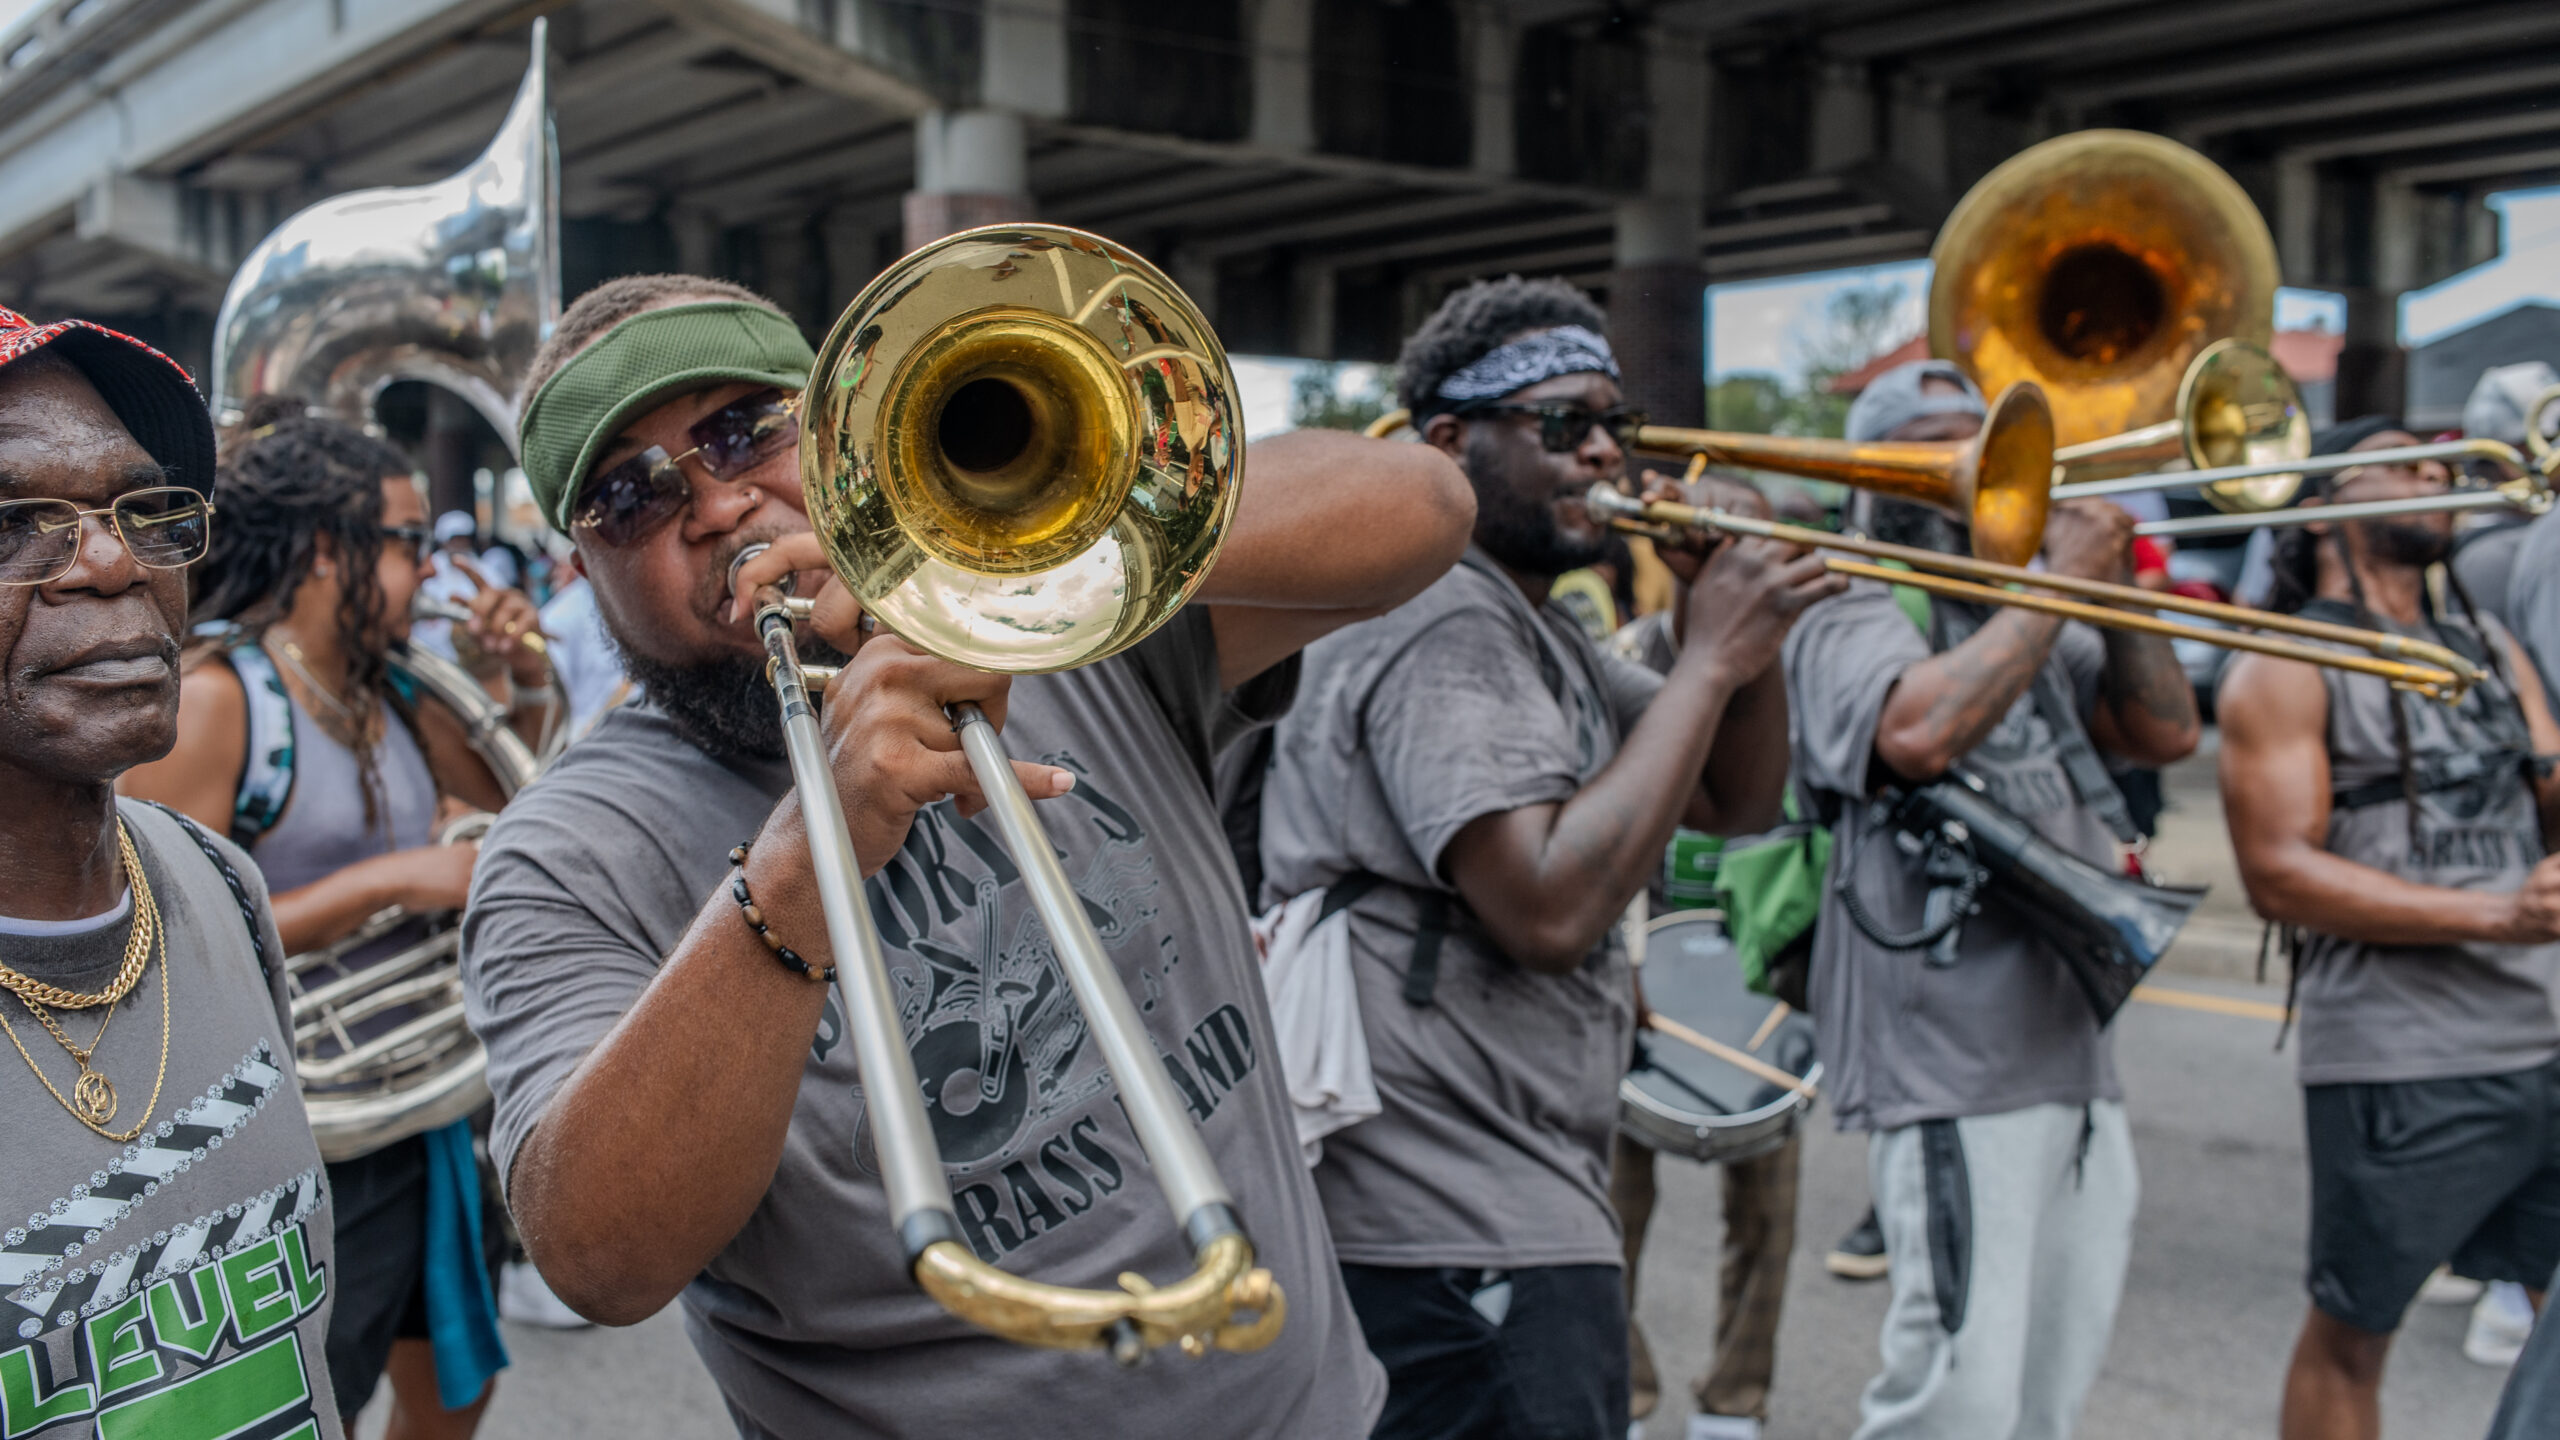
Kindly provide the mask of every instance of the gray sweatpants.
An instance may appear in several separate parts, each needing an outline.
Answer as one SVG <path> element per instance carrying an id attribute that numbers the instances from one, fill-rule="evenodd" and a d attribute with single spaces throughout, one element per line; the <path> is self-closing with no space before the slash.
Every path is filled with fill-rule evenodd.
<path id="1" fill-rule="evenodd" d="M 1883 1370 L 1864 1390 L 1858 1440 L 2062 1440 L 2070 1434 L 2103 1358 L 2122 1289 L 2138 1195 L 2135 1160 L 2121 1104 L 2101 1101 L 2089 1106 L 2041 1105 L 2001 1114 L 1925 1123 L 1877 1133 L 1871 1139 L 1869 1175 L 1890 1261 L 1891 1300 L 1881 1336 Z"/>

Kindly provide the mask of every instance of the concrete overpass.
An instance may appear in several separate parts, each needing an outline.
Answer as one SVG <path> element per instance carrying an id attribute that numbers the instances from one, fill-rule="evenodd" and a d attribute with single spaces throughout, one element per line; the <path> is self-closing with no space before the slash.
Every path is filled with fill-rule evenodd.
<path id="1" fill-rule="evenodd" d="M 613 273 L 678 267 L 726 275 L 769 291 L 817 329 L 908 241 L 976 220 L 1030 215 L 1098 228 L 1152 255 L 1202 298 L 1237 351 L 1381 359 L 1449 285 L 1486 272 L 1557 272 L 1607 293 L 1656 415 L 1694 419 L 1700 406 L 1700 283 L 1922 255 L 1952 198 L 2003 157 L 2045 135 L 2101 123 L 2160 130 L 2199 146 L 2234 171 L 2271 219 L 2288 281 L 2347 293 L 2340 413 L 2398 394 L 2395 297 L 2494 254 L 2488 191 L 2560 177 L 2560 5 L 2530 0 L 1621 0 L 249 0 L 50 0 L 0 39 L 0 303 L 114 319 L 202 364 L 213 310 L 235 261 L 280 217 L 326 193 L 439 178 L 478 151 L 521 71 L 530 19 L 551 16 L 570 293 Z"/>

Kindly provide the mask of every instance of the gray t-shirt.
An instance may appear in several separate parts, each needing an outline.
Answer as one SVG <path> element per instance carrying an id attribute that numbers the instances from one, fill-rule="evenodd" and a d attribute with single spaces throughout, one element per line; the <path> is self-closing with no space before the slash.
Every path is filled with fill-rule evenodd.
<path id="1" fill-rule="evenodd" d="M 1785 644 L 1797 792 L 1823 812 L 1838 807 L 1833 867 L 1814 932 L 1810 998 L 1838 1125 L 1849 1130 L 1891 1129 L 1933 1119 L 2002 1113 L 2038 1104 L 2121 1098 L 2109 1038 L 2062 960 L 2021 919 L 1993 900 L 1965 923 L 1956 963 L 1943 969 L 1926 965 L 1923 952 L 1885 950 L 1860 931 L 1835 888 L 1845 866 L 1870 917 L 1895 932 L 1918 927 L 1928 887 L 1920 859 L 1897 846 L 1891 825 L 1876 826 L 1867 803 L 1877 729 L 1886 697 L 1906 667 L 1930 657 L 1930 642 L 1883 585 L 1855 581 L 1848 592 L 1810 607 Z M 2070 786 L 2049 726 L 2029 694 L 2022 695 L 1986 740 L 1958 763 L 1986 783 L 1990 797 L 2064 849 L 2101 866 L 2113 866 L 2114 838 Z M 2088 713 L 2105 651 L 2094 631 L 2066 624 L 2046 663 Z"/>
<path id="2" fill-rule="evenodd" d="M 2525 649 L 2539 675 L 2553 713 L 2560 714 L 2560 509 L 2529 522 L 2513 558 L 2501 615 Z"/>
<path id="3" fill-rule="evenodd" d="M 2560 1023 L 2551 998 L 2560 974 L 2560 944 L 2372 945 L 2306 932 L 2298 981 L 2301 1083 L 2413 1080 L 2504 1073 L 2536 1066 L 2560 1054 Z M 2519 765 L 2505 764 L 2470 782 L 2420 792 L 2418 852 L 2410 849 L 2407 802 L 2396 795 L 2400 769 L 2391 706 L 2398 702 L 2417 773 L 2444 757 L 2529 753 L 2532 740 L 2512 690 L 2495 676 L 2474 687 L 2458 707 L 2393 694 L 2381 679 L 2324 668 L 2332 790 L 2345 793 L 2378 783 L 2394 797 L 2363 805 L 2332 804 L 2325 849 L 2422 885 L 2512 893 L 2544 853 L 2538 805 Z M 2439 632 L 2456 632 L 2480 654 L 2479 632 L 2455 617 L 2438 620 Z M 2343 613 L 2325 618 L 2372 627 L 2376 620 Z M 2418 639 L 2440 639 L 2422 629 L 2385 626 Z"/>
<path id="4" fill-rule="evenodd" d="M 1382 1114 L 1327 1137 L 1316 1177 L 1337 1247 L 1345 1261 L 1380 1265 L 1498 1267 L 1622 1262 L 1617 1222 L 1608 1200 L 1608 1153 L 1631 1040 L 1633 990 L 1616 930 L 1571 973 L 1545 976 L 1516 966 L 1471 922 L 1439 867 L 1447 843 L 1476 817 L 1569 798 L 1606 763 L 1662 683 L 1652 672 L 1599 650 L 1557 606 L 1536 609 L 1476 551 L 1462 564 L 1398 610 L 1331 635 L 1309 648 L 1302 701 L 1282 723 L 1262 805 L 1267 898 L 1306 893 L 1362 869 L 1388 880 L 1350 908 L 1350 950 Z M 1402 998 L 1422 892 L 1449 894 L 1454 927 L 1440 948 L 1433 1003 L 1418 1008 Z"/>
<path id="5" fill-rule="evenodd" d="M 44 1440 L 151 1435 L 190 1440 L 237 1435 L 340 1435 L 324 1353 L 334 1267 L 329 1194 L 295 1081 L 278 944 L 259 871 L 226 841 L 217 841 L 259 913 L 278 974 L 264 977 L 234 893 L 178 823 L 149 805 L 119 802 L 165 925 L 165 947 L 115 1013 L 94 1065 L 116 1088 L 115 1130 L 144 1117 L 161 1057 L 163 1000 L 172 1001 L 165 1077 L 147 1129 L 122 1145 L 91 1132 L 55 1101 L 10 1046 L 0 1050 L 0 1306 L 0 1434 Z M 128 923 L 66 935 L 0 934 L 0 961 L 36 979 L 86 992 L 104 987 L 121 967 Z M 0 995 L 0 1013 L 55 1087 L 69 1094 L 75 1066 L 14 995 Z M 55 1012 L 66 1030 L 85 1044 L 101 1019 L 97 1010 Z"/>
<path id="6" fill-rule="evenodd" d="M 1257 1355 L 1168 1356 L 1126 1373 L 1098 1354 L 1027 1349 L 983 1335 L 944 1312 L 911 1283 L 885 1210 L 855 1066 L 833 1000 L 814 1040 L 777 1175 L 757 1210 L 682 1296 L 689 1330 L 744 1435 L 893 1437 L 1191 1435 L 1349 1437 L 1365 1435 L 1383 1400 L 1383 1373 L 1362 1345 L 1297 1147 L 1240 887 L 1209 798 L 1207 772 L 1216 750 L 1288 703 L 1295 662 L 1222 695 L 1209 614 L 1191 609 L 1125 655 L 1070 673 L 1017 679 L 1005 736 L 1012 753 L 1077 771 L 1070 795 L 1038 806 L 1054 841 L 1290 1308 L 1281 1339 Z M 866 886 L 966 1238 L 982 1258 L 1051 1284 L 1111 1288 L 1124 1270 L 1164 1283 L 1189 1272 L 1190 1259 L 993 824 L 956 818 L 948 801 L 921 811 L 902 849 Z M 579 1060 L 633 1004 L 706 902 L 726 906 L 727 849 L 754 835 L 790 782 L 781 761 L 722 763 L 683 741 L 664 714 L 645 704 L 615 710 L 503 813 L 481 853 L 465 924 L 470 1018 L 488 1047 L 496 1110 L 491 1147 L 505 1167 Z"/>

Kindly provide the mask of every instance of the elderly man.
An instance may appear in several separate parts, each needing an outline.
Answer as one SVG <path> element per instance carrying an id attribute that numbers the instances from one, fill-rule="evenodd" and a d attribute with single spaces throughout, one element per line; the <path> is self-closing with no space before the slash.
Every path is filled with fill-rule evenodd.
<path id="1" fill-rule="evenodd" d="M 1836 824 L 1833 870 L 1815 927 L 1810 996 L 1838 1124 L 1870 1135 L 1868 1170 L 1894 1290 L 1882 1335 L 1884 1370 L 1866 1387 L 1859 1437 L 2048 1440 L 2068 1434 L 2103 1356 L 2127 1264 L 2136 1194 L 2135 1165 L 2107 1035 L 2058 953 L 1992 894 L 1946 938 L 1922 940 L 1936 882 L 1924 855 L 1902 845 L 1879 796 L 1962 771 L 2051 842 L 2111 870 L 2133 830 L 2099 754 L 2158 765 L 2187 754 L 2200 732 L 2193 697 L 2166 640 L 2114 630 L 2094 631 L 2023 609 L 1906 608 L 1886 586 L 1863 583 L 1806 615 L 1785 650 L 1798 794 Z M 1847 423 L 1851 439 L 1955 440 L 1976 432 L 1986 411 L 1980 394 L 1954 365 L 1926 360 L 1886 372 L 1858 398 Z M 2131 518 L 2103 501 L 2057 505 L 2045 533 L 2044 562 L 2058 573 L 2122 582 L 2130 577 Z M 1969 549 L 1964 525 L 1925 508 L 1866 495 L 1867 527 L 1877 538 L 1952 552 Z"/>
<path id="2" fill-rule="evenodd" d="M 573 304 L 533 367 L 521 430 L 529 480 L 551 521 L 574 540 L 601 615 L 646 699 L 614 710 L 503 815 L 484 846 L 466 925 L 471 1020 L 487 1043 L 497 1108 L 491 1144 L 530 1253 L 562 1300 L 601 1323 L 630 1324 L 676 1299 L 741 1432 L 749 1435 L 1122 1437 L 1139 1414 L 1150 1432 L 1274 1439 L 1363 1435 L 1381 1400 L 1296 1146 L 1239 884 L 1208 789 L 1219 749 L 1286 707 L 1307 640 L 1400 602 L 1456 559 L 1471 511 L 1459 472 L 1435 451 L 1319 432 L 1255 445 L 1247 485 L 1216 567 L 1185 610 L 1128 652 L 1076 671 L 1006 681 L 928 657 L 886 633 L 861 641 L 853 598 L 826 573 L 803 511 L 791 407 L 814 359 L 795 326 L 763 299 L 716 280 L 668 275 L 611 281 Z M 1016 1347 L 970 1329 L 915 1288 L 879 1182 L 852 1053 L 825 984 L 826 934 L 760 646 L 727 581 L 732 557 L 763 541 L 744 587 L 800 570 L 823 637 L 856 651 L 823 705 L 830 749 L 967 1244 L 1031 1280 L 1107 1289 L 1123 1271 L 1163 1279 L 1191 1268 L 1099 1055 L 992 826 L 941 707 L 973 700 L 1004 725 L 1020 771 L 1209 1148 L 1289 1309 L 1271 1348 L 1117 1371 L 1101 1355 Z"/>
<path id="3" fill-rule="evenodd" d="M 1793 616 L 1840 585 L 1815 558 L 1758 540 L 1722 545 L 1694 581 L 1679 624 L 1679 656 L 1663 675 L 1600 650 L 1550 595 L 1555 577 L 1598 558 L 1605 535 L 1582 505 L 1592 484 L 1622 478 L 1620 391 L 1598 308 L 1566 283 L 1513 278 L 1459 290 L 1405 345 L 1398 385 L 1428 447 L 1460 461 L 1477 496 L 1474 542 L 1461 565 L 1405 606 L 1312 647 L 1303 704 L 1282 723 L 1262 802 L 1262 854 L 1274 898 L 1326 891 L 1347 905 L 1359 1008 L 1382 1114 L 1326 1138 L 1316 1181 L 1369 1346 L 1387 1364 L 1390 1389 L 1379 1437 L 1617 1438 L 1627 1429 L 1628 1357 L 1619 1232 L 1608 1190 L 1617 1089 L 1630 1053 L 1636 999 L 1615 922 L 1651 876 L 1676 825 L 1747 834 L 1775 819 L 1784 772 L 1784 694 L 1773 663 Z"/>
<path id="4" fill-rule="evenodd" d="M 75 319 L 41 327 L 0 309 L 0 795 L 0 1027 L 10 1042 L 0 1104 L 0 1431 L 45 1440 L 91 1435 L 340 1434 L 323 1354 L 333 1283 L 330 1200 L 292 1072 L 293 1034 L 280 946 L 258 872 L 235 847 L 166 811 L 114 795 L 116 778 L 174 745 L 189 566 L 206 553 L 215 442 L 203 403 L 180 367 L 134 340 Z"/>
<path id="5" fill-rule="evenodd" d="M 2449 550 L 2453 517 L 2440 512 L 2286 530 L 2274 551 L 2272 609 L 2424 639 L 2472 657 L 2488 674 L 2455 707 L 2415 700 L 2375 678 L 2256 655 L 2237 656 L 2223 684 L 2222 798 L 2242 879 L 2258 913 L 2291 929 L 2311 1185 L 2308 1308 L 2285 1385 L 2281 1432 L 2289 1440 L 2378 1436 L 2383 1365 L 2403 1311 L 2438 1263 L 2471 1278 L 2540 1286 L 2560 1260 L 2560 1025 L 2551 1003 L 2560 978 L 2560 859 L 2547 851 L 2560 826 L 2560 782 L 2547 768 L 2560 743 L 2535 667 L 2499 626 L 2456 597 L 2450 614 L 2434 605 L 2426 574 Z M 2343 503 L 2439 494 L 2449 481 L 2443 465 L 2367 465 L 2339 472 L 2321 499 Z M 2369 417 L 2324 434 L 2321 454 L 2416 444 L 2395 421 Z"/>

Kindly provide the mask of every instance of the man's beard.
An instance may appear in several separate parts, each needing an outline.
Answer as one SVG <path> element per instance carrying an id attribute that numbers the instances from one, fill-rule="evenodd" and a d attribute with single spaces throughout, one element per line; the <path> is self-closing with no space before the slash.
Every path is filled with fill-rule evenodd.
<path id="1" fill-rule="evenodd" d="M 1568 539 L 1559 529 L 1550 500 L 1526 498 L 1511 476 L 1504 473 L 1505 462 L 1491 444 L 1469 446 L 1468 469 L 1478 499 L 1474 539 L 1492 558 L 1513 571 L 1529 575 L 1552 577 L 1599 562 L 1607 552 L 1608 535 L 1604 530 L 1585 542 Z"/>
<path id="2" fill-rule="evenodd" d="M 2422 567 L 2442 561 L 2452 552 L 2451 536 L 2442 530 L 2422 524 L 2388 520 L 2366 521 L 2364 527 L 2367 547 L 2372 555 L 2386 562 L 2405 566 Z"/>
<path id="3" fill-rule="evenodd" d="M 765 676 L 766 661 L 743 653 L 690 664 L 671 663 L 640 654 L 606 626 L 606 632 L 627 673 L 668 716 L 684 739 L 715 758 L 777 759 L 785 753 L 779 703 Z M 796 647 L 803 664 L 842 666 L 849 657 L 814 637 L 799 640 Z"/>
<path id="4" fill-rule="evenodd" d="M 1867 501 L 1867 528 L 1871 538 L 1880 542 L 1953 554 L 1970 554 L 1970 542 L 1966 527 L 1930 506 L 1873 495 Z"/>

